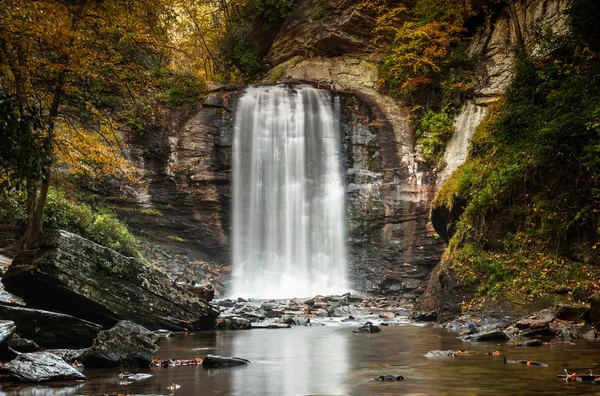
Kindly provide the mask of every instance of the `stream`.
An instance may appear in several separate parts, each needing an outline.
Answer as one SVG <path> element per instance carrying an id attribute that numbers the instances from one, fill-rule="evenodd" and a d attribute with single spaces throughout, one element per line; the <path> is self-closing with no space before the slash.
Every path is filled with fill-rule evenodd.
<path id="1" fill-rule="evenodd" d="M 581 383 L 567 383 L 557 378 L 567 367 L 571 371 L 587 372 L 588 368 L 600 373 L 600 343 L 579 339 L 573 344 L 548 344 L 535 348 L 517 348 L 513 343 L 468 343 L 456 338 L 458 333 L 428 325 L 404 324 L 382 327 L 382 332 L 373 334 L 353 334 L 356 323 L 346 324 L 323 318 L 323 326 L 295 327 L 288 329 L 258 329 L 242 331 L 217 331 L 177 334 L 162 340 L 156 358 L 190 359 L 211 354 L 242 357 L 252 361 L 251 365 L 221 369 L 205 369 L 201 366 L 191 366 L 129 370 L 136 373 L 150 373 L 153 377 L 126 385 L 119 384 L 122 380 L 118 375 L 123 369 L 88 369 L 84 371 L 88 382 L 78 384 L 34 385 L 4 385 L 0 390 L 0 395 L 94 395 L 98 394 L 219 395 L 390 394 L 416 395 L 435 394 L 487 395 L 508 394 L 543 394 L 547 395 L 600 394 L 600 385 Z M 434 349 L 447 350 L 466 349 L 469 353 L 451 358 L 425 358 L 424 354 Z M 503 356 L 515 360 L 536 360 L 548 364 L 547 368 L 504 363 Z M 373 377 L 387 374 L 402 375 L 406 380 L 399 382 L 378 382 Z M 181 386 L 174 393 L 166 388 L 173 383 Z M 502 351 L 502 356 L 489 356 L 485 352 Z"/>

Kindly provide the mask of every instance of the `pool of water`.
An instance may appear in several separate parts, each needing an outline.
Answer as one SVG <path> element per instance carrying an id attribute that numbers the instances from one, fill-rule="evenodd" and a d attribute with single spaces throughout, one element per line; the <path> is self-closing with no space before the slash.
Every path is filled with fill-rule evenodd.
<path id="1" fill-rule="evenodd" d="M 453 394 L 470 395 L 527 394 L 565 395 L 578 394 L 600 394 L 600 385 L 580 383 L 566 383 L 557 378 L 564 370 L 600 372 L 600 343 L 580 339 L 573 344 L 556 344 L 533 348 L 518 348 L 512 343 L 468 343 L 457 339 L 457 333 L 431 326 L 405 325 L 382 327 L 382 332 L 368 335 L 351 333 L 354 326 L 336 323 L 320 327 L 293 327 L 289 329 L 203 332 L 176 335 L 161 341 L 158 358 L 188 359 L 213 354 L 242 357 L 252 361 L 251 365 L 222 369 L 207 369 L 192 366 L 129 370 L 152 374 L 152 378 L 127 385 L 120 385 L 119 370 L 89 369 L 83 371 L 89 381 L 74 385 L 67 384 L 26 386 L 4 385 L 0 390 L 0 395 L 93 395 L 97 394 L 220 395 L 338 395 L 342 394 L 363 395 L 373 394 L 436 395 Z M 449 350 L 466 349 L 469 353 L 451 358 L 425 358 L 424 354 L 434 349 Z M 534 360 L 546 363 L 548 368 L 504 363 L 503 356 L 515 360 Z M 401 382 L 374 382 L 373 377 L 386 374 L 403 375 L 405 380 Z M 485 352 L 502 351 L 502 356 L 488 356 Z M 174 392 L 166 388 L 173 383 L 181 386 Z"/>

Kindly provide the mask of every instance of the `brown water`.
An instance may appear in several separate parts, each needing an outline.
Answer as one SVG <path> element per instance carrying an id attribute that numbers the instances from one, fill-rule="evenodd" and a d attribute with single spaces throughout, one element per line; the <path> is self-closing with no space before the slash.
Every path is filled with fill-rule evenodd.
<path id="1" fill-rule="evenodd" d="M 23 386 L 3 385 L 0 394 L 38 395 L 147 394 L 173 394 L 166 387 L 173 383 L 181 385 L 174 395 L 270 395 L 343 394 L 360 395 L 383 394 L 424 395 L 502 395 L 541 394 L 547 395 L 600 394 L 600 385 L 580 383 L 566 383 L 555 377 L 564 369 L 600 372 L 600 343 L 582 340 L 572 344 L 545 345 L 538 348 L 518 348 L 509 343 L 466 343 L 456 338 L 456 333 L 429 326 L 407 325 L 384 327 L 381 333 L 366 335 L 351 333 L 354 326 L 338 325 L 322 327 L 296 327 L 291 329 L 205 332 L 192 334 L 180 334 L 162 341 L 157 357 L 184 359 L 204 356 L 209 353 L 247 358 L 253 362 L 248 366 L 209 370 L 199 367 L 158 368 L 132 371 L 150 373 L 154 377 L 129 385 L 120 385 L 119 370 L 84 370 L 89 381 L 73 386 Z M 508 359 L 536 360 L 549 364 L 546 368 L 503 363 L 503 356 L 488 356 L 483 353 L 499 349 Z M 424 358 L 424 354 L 433 349 L 452 350 L 465 349 L 472 353 L 452 358 Z M 406 379 L 401 382 L 379 382 L 372 379 L 381 374 L 403 375 Z"/>

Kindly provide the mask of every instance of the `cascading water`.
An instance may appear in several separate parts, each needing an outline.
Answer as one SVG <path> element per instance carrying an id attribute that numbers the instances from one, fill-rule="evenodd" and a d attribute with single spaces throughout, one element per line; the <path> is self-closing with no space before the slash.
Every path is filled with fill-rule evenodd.
<path id="1" fill-rule="evenodd" d="M 280 86 L 249 87 L 240 99 L 236 112 L 233 153 L 233 295 L 257 298 L 283 298 L 312 296 L 318 294 L 337 294 L 347 292 L 344 217 L 344 188 L 342 183 L 339 115 L 340 111 L 339 99 L 326 91 L 307 86 Z"/>

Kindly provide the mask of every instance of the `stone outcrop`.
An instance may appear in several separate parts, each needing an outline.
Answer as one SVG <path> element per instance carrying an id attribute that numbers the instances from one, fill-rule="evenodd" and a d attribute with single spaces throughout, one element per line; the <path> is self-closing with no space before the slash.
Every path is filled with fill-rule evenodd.
<path id="1" fill-rule="evenodd" d="M 102 329 L 100 325 L 68 315 L 43 310 L 0 304 L 0 318 L 12 321 L 16 324 L 16 330 L 19 335 L 32 340 L 44 347 L 49 348 L 81 348 L 90 346 L 95 338 Z"/>
<path id="2" fill-rule="evenodd" d="M 122 319 L 128 319 L 152 329 L 164 328 L 174 330 L 212 328 L 218 312 L 207 303 L 176 284 L 162 272 L 133 258 L 127 258 L 108 248 L 98 245 L 76 235 L 60 230 L 49 230 L 37 240 L 37 248 L 25 251 L 16 256 L 2 281 L 8 290 L 20 296 L 31 306 L 64 312 L 104 325 L 112 325 Z"/>
<path id="3" fill-rule="evenodd" d="M 439 187 L 467 158 L 470 142 L 477 128 L 487 121 L 491 106 L 501 99 L 512 80 L 515 63 L 515 48 L 516 42 L 514 26 L 507 10 L 499 13 L 490 29 L 481 31 L 475 35 L 468 51 L 479 58 L 476 70 L 477 77 L 474 88 L 473 99 L 464 104 L 454 123 L 456 130 L 445 151 L 446 167 L 438 173 L 436 182 Z M 430 279 L 420 304 L 420 309 L 437 313 L 441 320 L 460 313 L 460 303 L 471 299 L 472 291 L 456 282 L 451 271 L 451 260 L 442 260 L 430 275 Z M 527 51 L 538 52 L 543 50 L 536 40 L 535 31 L 543 26 L 560 35 L 568 31 L 563 13 L 568 3 L 558 0 L 530 0 L 516 4 L 519 23 Z M 431 213 L 432 223 L 440 237 L 447 243 L 454 233 L 455 225 L 463 211 L 463 203 L 458 198 L 451 209 L 443 206 L 433 208 Z M 500 228 L 499 235 L 503 235 L 501 222 L 497 222 L 496 227 Z M 490 238 L 491 243 L 498 243 L 497 238 Z"/>
<path id="4" fill-rule="evenodd" d="M 139 325 L 129 321 L 122 321 L 109 330 L 102 331 L 95 340 L 93 346 L 83 351 L 81 358 L 85 367 L 148 367 L 158 349 L 158 343 L 160 336 Z"/>
<path id="5" fill-rule="evenodd" d="M 56 355 L 46 352 L 36 352 L 32 353 L 23 353 L 13 360 L 3 365 L 0 370 L 0 374 L 6 375 L 12 380 L 22 382 L 66 381 L 73 380 L 85 380 L 86 378 L 83 374 Z"/>
<path id="6" fill-rule="evenodd" d="M 279 31 L 276 38 L 271 47 L 268 57 L 269 62 L 273 65 L 277 65 L 297 55 L 312 55 L 333 57 L 348 53 L 356 55 L 367 56 L 374 51 L 374 47 L 370 42 L 372 37 L 371 32 L 375 24 L 374 17 L 360 8 L 361 0 L 336 0 L 332 1 L 314 0 L 303 0 Z"/>

